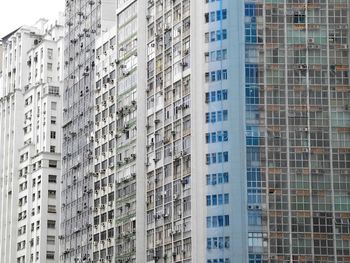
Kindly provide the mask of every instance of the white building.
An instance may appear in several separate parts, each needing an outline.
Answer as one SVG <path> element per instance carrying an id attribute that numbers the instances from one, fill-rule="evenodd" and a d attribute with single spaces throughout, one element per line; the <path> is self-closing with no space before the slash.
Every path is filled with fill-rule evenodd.
<path id="1" fill-rule="evenodd" d="M 119 1 L 116 14 L 117 24 L 96 41 L 96 81 L 95 104 L 95 171 L 94 188 L 95 192 L 94 201 L 94 236 L 93 257 L 94 261 L 105 259 L 109 262 L 117 262 L 124 261 L 135 262 L 136 256 L 136 157 L 137 131 L 136 127 L 137 121 L 137 28 L 135 24 L 137 20 L 137 4 L 135 0 L 124 3 Z"/>
<path id="2" fill-rule="evenodd" d="M 65 68 L 64 73 L 63 109 L 62 173 L 61 220 L 60 226 L 62 238 L 60 244 L 60 260 L 67 263 L 92 260 L 92 228 L 94 195 L 93 190 L 93 169 L 94 161 L 93 157 L 94 143 L 91 137 L 94 131 L 94 106 L 95 68 L 95 41 L 98 37 L 115 23 L 115 0 L 92 0 L 90 1 L 66 1 L 66 20 L 64 60 Z"/>
<path id="3" fill-rule="evenodd" d="M 1 210 L 7 212 L 1 213 L 0 226 L 0 262 L 58 262 L 58 217 L 60 190 L 60 157 L 61 103 L 60 94 L 62 86 L 62 68 L 63 34 L 62 17 L 54 23 L 50 24 L 46 19 L 41 19 L 31 27 L 23 26 L 3 39 L 4 48 L 3 65 L 4 76 L 3 81 L 2 96 L 0 100 L 1 137 L 0 178 Z"/>
<path id="4" fill-rule="evenodd" d="M 231 105 L 232 111 L 228 111 L 227 50 L 227 36 L 213 43 L 206 43 L 209 27 L 218 28 L 218 23 L 203 25 L 203 21 L 210 11 L 226 17 L 228 6 L 219 7 L 219 1 L 209 4 L 202 2 L 185 0 L 165 1 L 122 1 L 117 1 L 117 26 L 96 40 L 96 88 L 94 97 L 95 115 L 94 152 L 95 158 L 94 197 L 93 262 L 184 262 L 232 262 L 234 253 L 242 260 L 244 251 L 242 239 L 243 229 L 240 224 L 245 214 L 234 213 L 233 207 L 239 212 L 244 205 L 239 192 L 243 183 L 233 177 L 232 171 L 242 169 L 241 155 L 233 156 L 231 152 L 232 148 L 228 143 L 228 135 L 236 137 L 243 136 L 235 128 L 240 116 L 239 104 Z M 228 25 L 227 21 L 222 21 L 222 31 L 215 32 L 215 36 L 225 35 Z M 209 112 L 215 113 L 215 122 L 205 122 Z M 218 183 L 208 184 L 208 177 L 220 176 Z M 209 144 L 205 137 L 214 134 L 218 139 Z M 208 82 L 209 72 L 215 72 L 215 81 Z M 209 198 L 220 202 L 212 206 L 206 203 Z M 207 100 L 208 95 L 215 94 L 215 100 Z M 239 148 L 243 140 L 237 140 L 235 146 Z M 220 223 L 213 226 L 208 224 L 213 220 Z M 212 57 L 208 64 L 208 52 Z M 237 66 L 232 62 L 232 68 Z M 235 240 L 234 235 L 240 239 Z"/>

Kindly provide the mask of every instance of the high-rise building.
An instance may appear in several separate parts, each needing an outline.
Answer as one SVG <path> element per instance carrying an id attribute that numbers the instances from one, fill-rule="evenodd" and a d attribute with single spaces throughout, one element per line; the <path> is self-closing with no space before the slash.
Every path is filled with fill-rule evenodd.
<path id="1" fill-rule="evenodd" d="M 252 1 L 244 0 L 244 33 L 242 37 L 244 60 L 244 79 L 245 98 L 246 178 L 246 185 L 248 224 L 247 230 L 249 262 L 350 262 L 349 237 L 350 218 L 349 177 L 350 159 L 349 148 L 350 144 L 349 79 L 349 10 L 350 4 L 349 0 L 337 1 Z"/>
<path id="2" fill-rule="evenodd" d="M 0 262 L 50 262 L 185 263 L 198 262 L 215 263 L 246 262 L 253 263 L 272 262 L 350 262 L 350 89 L 349 76 L 350 0 L 66 0 L 65 33 L 59 22 L 48 28 L 48 21 L 41 19 L 34 27 L 22 27 L 2 38 L 3 60 L 0 90 Z M 62 148 L 62 177 L 60 173 L 60 152 Z"/>
<path id="3" fill-rule="evenodd" d="M 94 244 L 93 261 L 125 262 L 204 262 L 208 259 L 227 263 L 235 257 L 242 260 L 248 258 L 243 241 L 245 235 L 244 198 L 244 181 L 241 173 L 235 174 L 229 171 L 240 170 L 244 172 L 243 155 L 233 156 L 230 152 L 236 147 L 244 151 L 244 132 L 241 125 L 233 125 L 234 121 L 243 123 L 243 104 L 238 103 L 243 95 L 237 92 L 236 103 L 229 107 L 228 100 L 229 87 L 228 70 L 238 70 L 241 62 L 228 63 L 228 29 L 231 25 L 228 21 L 227 11 L 238 7 L 227 4 L 224 9 L 217 3 L 211 6 L 218 18 L 217 23 L 211 25 L 212 29 L 224 26 L 220 32 L 215 31 L 216 43 L 206 42 L 208 32 L 203 25 L 209 7 L 206 3 L 185 0 L 181 1 L 117 1 L 116 26 L 97 40 L 96 53 L 95 134 L 94 224 L 93 236 Z M 209 83 L 208 70 L 210 61 L 215 62 L 209 67 L 218 77 Z M 208 108 L 216 113 L 211 124 L 206 123 Z M 229 145 L 228 135 L 242 138 Z M 214 58 L 208 60 L 208 49 Z M 213 250 L 206 248 L 213 242 Z M 234 25 L 233 34 L 240 25 Z M 236 35 L 232 34 L 232 38 L 238 38 L 239 30 Z M 192 17 L 204 17 L 194 21 Z M 233 207 L 241 212 L 235 214 Z M 214 138 L 208 140 L 208 134 Z M 230 220 L 237 223 L 230 225 Z M 207 207 L 209 199 L 211 207 Z"/>
<path id="4" fill-rule="evenodd" d="M 115 226 L 115 209 L 114 205 L 116 201 L 115 180 L 115 169 L 118 165 L 115 160 L 116 150 L 116 142 L 117 138 L 116 133 L 116 96 L 115 92 L 116 88 L 116 35 L 116 28 L 113 27 L 96 40 L 96 82 L 94 98 L 95 104 L 95 131 L 93 136 L 94 142 L 94 154 L 95 158 L 94 165 L 94 183 L 93 244 L 93 260 L 97 262 L 100 258 L 104 258 L 113 260 L 115 244 L 114 240 Z"/>
<path id="5" fill-rule="evenodd" d="M 87 261 L 92 259 L 92 224 L 93 216 L 92 212 L 93 198 L 93 147 L 94 143 L 92 139 L 94 130 L 94 110 L 95 64 L 95 38 L 115 23 L 115 0 L 79 0 L 71 1 L 67 0 L 65 9 L 66 17 L 65 45 L 64 50 L 64 66 L 63 117 L 62 168 L 62 184 L 61 229 L 60 258 L 62 262 L 70 262 Z"/>
<path id="6" fill-rule="evenodd" d="M 24 26 L 11 33 L 3 38 L 4 51 L 3 58 L 3 79 L 0 103 L 0 193 L 1 197 L 0 210 L 0 262 L 58 262 L 58 217 L 60 190 L 59 184 L 60 172 L 60 154 L 61 104 L 60 92 L 62 87 L 63 68 L 61 66 L 63 58 L 63 26 L 62 17 L 52 24 L 42 18 L 32 27 Z"/>
<path id="7" fill-rule="evenodd" d="M 94 244 L 93 249 L 94 253 L 93 260 L 96 261 L 105 259 L 109 262 L 135 262 L 136 258 L 136 189 L 136 149 L 139 136 L 137 134 L 137 79 L 138 19 L 138 1 L 117 1 L 116 25 L 99 39 L 96 46 L 96 82 L 95 105 L 95 170 L 94 189 L 95 193 L 94 200 Z"/>
<path id="8" fill-rule="evenodd" d="M 197 262 L 218 263 L 243 262 L 349 262 L 349 200 L 347 196 L 349 171 L 349 1 L 277 1 L 173 0 L 151 1 L 118 1 L 116 27 L 99 40 L 96 48 L 98 64 L 95 99 L 95 148 L 94 261 L 140 262 Z"/>

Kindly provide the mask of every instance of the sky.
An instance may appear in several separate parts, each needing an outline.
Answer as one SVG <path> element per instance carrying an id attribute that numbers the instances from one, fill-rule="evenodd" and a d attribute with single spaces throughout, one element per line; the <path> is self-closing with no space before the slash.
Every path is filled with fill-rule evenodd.
<path id="1" fill-rule="evenodd" d="M 23 25 L 33 25 L 38 19 L 42 18 L 46 18 L 50 20 L 54 20 L 58 17 L 58 13 L 64 11 L 65 0 L 0 0 L 0 38 L 1 38 L 19 27 Z"/>

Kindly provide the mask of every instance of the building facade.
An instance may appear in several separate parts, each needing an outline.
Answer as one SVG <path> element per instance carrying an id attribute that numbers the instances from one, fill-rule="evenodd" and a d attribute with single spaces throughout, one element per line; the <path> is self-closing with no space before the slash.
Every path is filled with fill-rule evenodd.
<path id="1" fill-rule="evenodd" d="M 0 242 L 1 252 L 0 262 L 58 262 L 58 214 L 60 191 L 59 183 L 60 173 L 60 155 L 61 103 L 60 92 L 62 87 L 63 31 L 62 17 L 53 24 L 44 19 L 39 20 L 33 27 L 22 27 L 4 38 L 4 76 L 1 101 L 1 208 L 1 238 Z"/>
<path id="2" fill-rule="evenodd" d="M 95 105 L 94 254 L 93 261 L 142 262 L 197 262 L 218 263 L 243 262 L 348 262 L 348 193 L 349 82 L 349 1 L 304 2 L 294 1 L 213 1 L 165 0 L 161 1 L 117 1 L 116 26 L 98 41 L 96 59 L 98 67 L 96 82 Z"/>
<path id="3" fill-rule="evenodd" d="M 63 46 L 61 25 L 46 27 L 48 21 L 42 20 L 34 27 L 23 27 L 3 38 L 4 48 L 0 106 L 0 262 L 88 262 L 185 263 L 196 262 L 217 263 L 250 262 L 349 262 L 350 219 L 350 146 L 349 32 L 350 0 L 304 1 L 291 0 L 241 1 L 217 0 L 95 0 L 66 1 L 66 19 Z M 62 149 L 62 179 L 60 175 L 60 155 Z M 60 231 L 60 251 L 58 251 L 58 227 Z M 61 111 L 63 122 L 61 135 Z"/>
<path id="4" fill-rule="evenodd" d="M 349 68 L 349 1 L 333 1 L 276 1 L 262 2 L 244 1 L 244 45 L 245 95 L 246 167 L 248 228 L 248 250 L 250 262 L 349 262 L 349 256 L 349 156 Z"/>
<path id="5" fill-rule="evenodd" d="M 116 25 L 97 41 L 96 50 L 96 61 L 95 126 L 95 174 L 94 189 L 95 193 L 94 208 L 94 261 L 105 259 L 109 262 L 136 262 L 136 174 L 137 132 L 137 80 L 138 16 L 138 1 L 117 1 L 116 20 Z"/>
<path id="6" fill-rule="evenodd" d="M 146 89 L 143 97 L 146 115 L 146 145 L 144 145 L 146 154 L 145 171 L 145 208 L 146 212 L 145 227 L 145 257 L 148 262 L 192 262 L 192 242 L 195 231 L 192 225 L 193 197 L 192 189 L 193 181 L 192 138 L 192 112 L 193 106 L 191 84 L 192 73 L 191 60 L 191 13 L 191 0 L 183 1 L 149 1 L 146 6 L 147 13 L 145 19 L 147 24 L 146 47 Z"/>
<path id="7" fill-rule="evenodd" d="M 61 227 L 60 260 L 63 262 L 92 261 L 92 236 L 93 206 L 94 195 L 93 190 L 94 162 L 93 157 L 94 143 L 93 139 L 94 129 L 94 104 L 95 70 L 95 39 L 111 26 L 113 26 L 115 19 L 115 0 L 110 0 L 79 0 L 75 1 L 66 1 L 65 11 L 66 15 L 64 50 L 64 68 L 63 115 L 62 168 L 62 182 Z"/>

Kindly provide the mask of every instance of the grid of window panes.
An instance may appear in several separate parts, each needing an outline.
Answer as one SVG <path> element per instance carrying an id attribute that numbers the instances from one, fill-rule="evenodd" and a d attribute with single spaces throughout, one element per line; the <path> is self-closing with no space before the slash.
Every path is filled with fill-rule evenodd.
<path id="1" fill-rule="evenodd" d="M 115 178 L 116 184 L 114 209 L 115 207 L 115 256 L 116 262 L 135 262 L 136 240 L 136 158 L 136 92 L 137 88 L 136 84 L 137 74 L 137 7 L 138 3 L 135 1 L 117 14 L 117 46 L 116 77 L 117 77 L 115 94 L 116 98 L 116 116 L 115 120 L 116 132 L 116 150 L 115 159 L 116 163 Z M 118 7 L 122 6 L 124 1 L 119 1 Z"/>
<path id="2" fill-rule="evenodd" d="M 148 41 L 147 54 L 147 119 L 147 145 L 146 149 L 147 155 L 146 169 L 147 173 L 147 190 L 146 248 L 147 262 L 191 262 L 192 253 L 191 230 L 191 157 L 190 153 L 191 139 L 191 120 L 190 109 L 191 105 L 190 82 L 190 0 L 165 0 L 161 1 L 148 1 L 147 18 L 147 37 Z"/>
<path id="3" fill-rule="evenodd" d="M 258 1 L 245 1 L 246 80 L 247 168 L 249 226 L 252 232 L 248 232 L 249 256 L 250 262 L 349 262 L 349 223 L 350 207 L 349 188 L 350 130 L 349 93 L 349 1 L 319 0 L 304 1 L 290 0 L 275 0 L 262 3 Z M 259 225 L 261 235 L 256 236 L 251 240 L 256 232 L 256 225 Z"/>
<path id="4" fill-rule="evenodd" d="M 207 52 L 204 53 L 205 64 L 204 81 L 205 101 L 207 110 L 204 114 L 205 126 L 208 132 L 205 134 L 206 144 L 204 157 L 206 166 L 206 194 L 205 198 L 207 207 L 206 212 L 206 241 L 206 262 L 209 263 L 219 262 L 226 263 L 233 262 L 230 239 L 232 241 L 231 228 L 234 223 L 230 211 L 230 207 L 232 207 L 232 199 L 235 199 L 234 194 L 229 184 L 232 180 L 232 169 L 230 169 L 232 159 L 229 143 L 233 136 L 230 130 L 230 121 L 232 117 L 229 104 L 230 100 L 230 95 L 234 93 L 234 86 L 228 84 L 232 78 L 228 58 L 230 54 L 230 38 L 232 38 L 233 33 L 228 21 L 233 17 L 231 10 L 226 9 L 230 6 L 230 1 L 222 0 L 210 0 L 205 2 L 203 15 L 205 23 L 204 43 L 203 44 Z"/>
<path id="5" fill-rule="evenodd" d="M 94 96 L 95 114 L 94 153 L 94 174 L 93 187 L 94 193 L 93 216 L 93 260 L 97 262 L 98 260 L 114 261 L 115 217 L 115 170 L 116 166 L 115 153 L 116 138 L 115 119 L 116 114 L 115 97 L 115 88 L 116 78 L 115 74 L 116 68 L 115 62 L 116 52 L 116 36 L 112 32 L 111 36 L 107 35 L 102 36 L 97 40 L 96 51 L 96 58 L 95 73 L 96 83 Z"/>
<path id="6" fill-rule="evenodd" d="M 87 260 L 92 258 L 92 214 L 93 188 L 92 183 L 93 161 L 92 156 L 93 142 L 90 138 L 93 128 L 93 102 L 95 37 L 100 34 L 101 23 L 100 10 L 102 1 L 94 1 L 78 0 L 74 1 L 66 1 L 65 12 L 66 16 L 65 37 L 64 66 L 63 116 L 62 177 L 61 237 L 60 261 L 65 262 L 71 262 L 77 259 Z"/>

